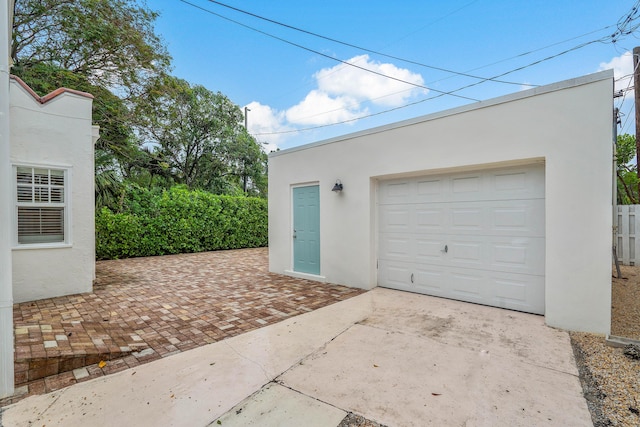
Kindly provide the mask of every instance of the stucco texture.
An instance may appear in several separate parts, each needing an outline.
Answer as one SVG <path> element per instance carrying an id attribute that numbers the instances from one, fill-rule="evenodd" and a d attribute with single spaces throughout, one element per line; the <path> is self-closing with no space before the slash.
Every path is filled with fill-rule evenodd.
<path id="1" fill-rule="evenodd" d="M 11 147 L 11 161 L 13 165 L 68 169 L 67 203 L 69 214 L 67 241 L 63 244 L 39 245 L 19 245 L 15 236 L 16 224 L 15 213 L 13 220 L 14 237 L 12 254 L 13 276 L 13 297 L 15 303 L 91 291 L 95 273 L 94 194 L 94 144 L 98 137 L 97 128 L 92 126 L 92 99 L 89 95 L 74 91 L 60 90 L 47 97 L 39 98 L 17 79 L 13 78 L 10 85 Z"/>
<path id="2" fill-rule="evenodd" d="M 292 270 L 292 221 L 291 190 L 293 186 L 311 183 L 320 184 L 320 227 L 321 273 L 316 279 L 366 289 L 377 287 L 376 254 L 377 219 L 376 194 L 378 180 L 414 175 L 436 174 L 538 163 L 545 164 L 545 320 L 548 325 L 571 330 L 609 333 L 611 296 L 612 164 L 613 156 L 612 113 L 613 74 L 608 71 L 526 91 L 334 139 L 271 154 L 269 158 L 269 219 L 270 271 L 283 274 Z M 332 193 L 331 188 L 338 177 L 345 186 L 342 194 Z"/>

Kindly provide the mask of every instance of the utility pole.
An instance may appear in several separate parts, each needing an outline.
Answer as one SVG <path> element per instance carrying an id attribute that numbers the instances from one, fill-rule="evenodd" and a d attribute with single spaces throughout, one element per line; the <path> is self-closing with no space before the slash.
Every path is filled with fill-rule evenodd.
<path id="1" fill-rule="evenodd" d="M 246 162 L 247 161 L 243 160 L 243 189 L 245 196 L 247 192 L 247 184 L 248 178 L 246 172 Z M 245 129 L 248 135 L 248 112 L 252 110 L 245 106 L 244 109 Z"/>
<path id="2" fill-rule="evenodd" d="M 633 50 L 634 78 L 635 109 L 635 127 L 636 149 L 636 156 L 637 174 L 639 179 L 637 188 L 638 192 L 638 197 L 640 197 L 640 67 L 638 67 L 640 55 L 640 47 L 635 47 Z"/>

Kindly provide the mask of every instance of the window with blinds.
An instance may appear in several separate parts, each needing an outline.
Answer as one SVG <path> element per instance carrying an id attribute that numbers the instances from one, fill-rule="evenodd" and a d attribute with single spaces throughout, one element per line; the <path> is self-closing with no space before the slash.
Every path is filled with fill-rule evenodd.
<path id="1" fill-rule="evenodd" d="M 16 170 L 17 232 L 19 244 L 48 243 L 65 242 L 66 189 L 65 188 L 66 174 L 65 170 L 27 167 L 18 166 Z"/>

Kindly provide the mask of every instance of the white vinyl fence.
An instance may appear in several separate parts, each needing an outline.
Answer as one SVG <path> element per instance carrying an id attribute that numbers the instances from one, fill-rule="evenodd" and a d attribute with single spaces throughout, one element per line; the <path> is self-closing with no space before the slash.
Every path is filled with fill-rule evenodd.
<path id="1" fill-rule="evenodd" d="M 620 262 L 625 265 L 640 265 L 640 205 L 619 205 L 617 221 L 618 226 L 617 239 L 617 255 Z"/>

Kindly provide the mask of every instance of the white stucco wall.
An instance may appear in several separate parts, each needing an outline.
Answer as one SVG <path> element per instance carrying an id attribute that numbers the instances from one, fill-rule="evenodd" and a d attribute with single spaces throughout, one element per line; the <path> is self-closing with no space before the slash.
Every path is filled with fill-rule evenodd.
<path id="1" fill-rule="evenodd" d="M 56 96 L 43 99 L 43 104 L 16 80 L 12 79 L 10 88 L 11 140 L 11 163 L 16 165 L 69 168 L 69 188 L 71 193 L 68 199 L 70 211 L 69 224 L 70 238 L 68 244 L 44 245 L 17 245 L 15 207 L 13 222 L 13 246 L 12 253 L 14 302 L 20 302 L 76 293 L 91 291 L 95 270 L 94 144 L 98 137 L 97 128 L 92 126 L 92 98 L 85 95 L 65 90 Z"/>
<path id="2" fill-rule="evenodd" d="M 397 176 L 437 173 L 539 162 L 545 163 L 546 223 L 545 263 L 545 315 L 547 324 L 564 329 L 608 333 L 610 328 L 611 284 L 612 176 L 612 113 L 613 73 L 605 72 L 566 81 L 439 113 L 271 154 L 269 158 L 269 271 L 286 274 L 292 270 L 292 222 L 291 187 L 300 183 L 320 183 L 321 275 L 315 279 L 367 289 L 377 286 L 376 255 L 376 180 Z M 331 187 L 340 178 L 345 187 L 342 194 L 331 193 Z"/>

